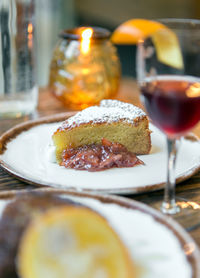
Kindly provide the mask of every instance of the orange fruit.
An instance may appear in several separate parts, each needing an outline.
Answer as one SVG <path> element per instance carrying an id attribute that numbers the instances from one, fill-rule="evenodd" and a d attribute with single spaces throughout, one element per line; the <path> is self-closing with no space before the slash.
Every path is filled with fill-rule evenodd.
<path id="1" fill-rule="evenodd" d="M 25 278 L 80 278 L 106 277 L 109 278 L 132 278 L 136 277 L 134 271 L 133 264 L 125 247 L 117 235 L 102 216 L 87 208 L 79 207 L 72 207 L 66 206 L 52 209 L 37 217 L 33 221 L 28 227 L 25 232 L 20 243 L 18 258 L 18 268 L 20 277 Z"/>
<path id="2" fill-rule="evenodd" d="M 156 49 L 156 52 L 158 60 L 163 63 L 178 69 L 183 69 L 183 61 L 180 47 L 178 39 L 175 33 L 164 25 L 158 22 L 149 20 L 141 19 L 132 19 L 123 23 L 118 27 L 116 29 L 113 33 L 111 39 L 113 43 L 118 44 L 136 44 L 142 41 L 148 37 L 151 37 Z"/>

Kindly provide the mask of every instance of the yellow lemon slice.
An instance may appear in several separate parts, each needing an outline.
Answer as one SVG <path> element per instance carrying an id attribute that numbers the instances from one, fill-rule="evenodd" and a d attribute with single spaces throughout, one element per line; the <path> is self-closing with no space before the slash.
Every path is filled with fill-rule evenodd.
<path id="1" fill-rule="evenodd" d="M 61 207 L 50 210 L 36 218 L 28 227 L 25 232 L 20 243 L 18 258 L 18 268 L 20 277 L 25 278 L 93 278 L 97 277 L 116 278 L 132 278 L 136 277 L 132 262 L 126 249 L 115 232 L 108 224 L 105 219 L 95 212 L 89 209 L 81 207 L 71 207 Z"/>
<path id="2" fill-rule="evenodd" d="M 136 44 L 140 41 L 148 37 L 151 37 L 154 43 L 156 50 L 158 60 L 163 63 L 178 69 L 183 69 L 183 60 L 179 43 L 178 39 L 175 33 L 164 25 L 158 22 L 149 20 L 141 19 L 132 19 L 123 23 L 118 27 L 116 29 L 113 33 L 111 39 L 113 43 L 118 44 Z"/>

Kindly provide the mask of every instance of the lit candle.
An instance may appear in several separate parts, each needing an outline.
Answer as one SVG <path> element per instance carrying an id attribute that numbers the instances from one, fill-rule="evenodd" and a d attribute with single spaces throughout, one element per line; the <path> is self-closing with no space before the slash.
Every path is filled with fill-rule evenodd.
<path id="1" fill-rule="evenodd" d="M 81 44 L 80 48 L 82 53 L 85 54 L 87 54 L 89 52 L 90 48 L 91 40 L 93 32 L 93 29 L 91 28 L 86 28 L 86 29 L 82 31 L 81 36 Z"/>
<path id="2" fill-rule="evenodd" d="M 67 106 L 74 109 L 82 109 L 99 103 L 101 99 L 113 97 L 117 91 L 119 82 L 120 70 L 119 62 L 115 48 L 109 40 L 110 33 L 108 30 L 98 27 L 79 27 L 63 31 L 60 36 L 62 39 L 56 48 L 54 57 L 52 60 L 50 74 L 50 88 L 57 98 L 58 98 Z"/>
<path id="3" fill-rule="evenodd" d="M 28 46 L 30 50 L 33 46 L 33 24 L 31 23 L 29 23 L 27 28 L 28 36 Z"/>

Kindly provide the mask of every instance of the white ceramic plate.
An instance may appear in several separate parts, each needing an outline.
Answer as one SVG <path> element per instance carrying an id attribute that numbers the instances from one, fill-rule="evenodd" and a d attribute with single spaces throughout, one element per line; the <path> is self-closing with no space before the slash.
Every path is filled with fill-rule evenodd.
<path id="1" fill-rule="evenodd" d="M 79 193 L 49 189 L 41 189 L 37 192 L 46 192 L 46 194 L 52 194 L 61 198 L 66 198 L 90 207 L 98 212 L 107 219 L 110 224 L 118 234 L 128 250 L 135 264 L 142 270 L 138 278 L 200 278 L 200 265 L 199 267 L 200 256 L 199 251 L 195 243 L 189 235 L 174 221 L 170 218 L 139 202 L 133 201 L 118 197 Z M 0 215 L 8 201 L 16 197 L 15 193 L 8 192 L 0 193 Z M 18 191 L 17 196 L 20 194 Z M 31 193 L 30 191 L 25 192 Z"/>
<path id="2" fill-rule="evenodd" d="M 105 193 L 126 194 L 151 191 L 162 188 L 166 180 L 167 157 L 165 137 L 154 125 L 149 126 L 152 131 L 151 137 L 152 143 L 152 149 L 150 154 L 138 157 L 144 161 L 145 165 L 140 165 L 130 168 L 116 168 L 98 172 L 90 172 L 64 168 L 52 162 L 50 158 L 52 154 L 52 141 L 51 136 L 60 124 L 58 121 L 65 119 L 68 115 L 64 115 L 52 117 L 26 123 L 12 129 L 2 136 L 0 140 L 4 150 L 0 157 L 2 166 L 9 172 L 17 177 L 30 183 L 55 187 L 60 188 L 74 189 L 79 191 L 86 190 Z M 185 180 L 199 170 L 200 166 L 200 142 L 192 137 L 190 139 L 182 138 L 177 159 L 176 176 L 178 182 Z"/>

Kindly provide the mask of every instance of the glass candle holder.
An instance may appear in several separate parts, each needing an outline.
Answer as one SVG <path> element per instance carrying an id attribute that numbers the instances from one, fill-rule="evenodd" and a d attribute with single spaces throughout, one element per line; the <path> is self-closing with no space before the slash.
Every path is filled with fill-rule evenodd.
<path id="1" fill-rule="evenodd" d="M 60 35 L 60 40 L 54 52 L 50 67 L 49 87 L 53 94 L 65 104 L 69 108 L 79 110 L 99 103 L 102 99 L 113 98 L 118 90 L 120 75 L 120 64 L 116 49 L 110 40 L 110 32 L 103 28 L 94 27 L 96 28 L 81 27 L 63 31 Z"/>

